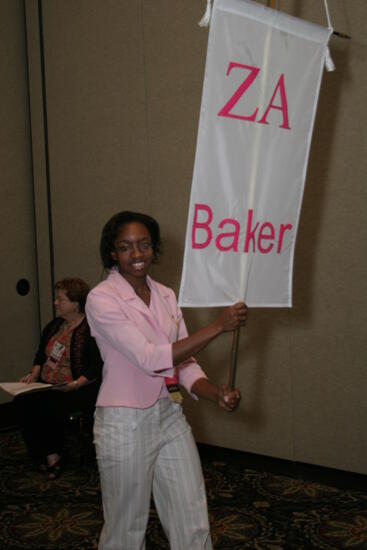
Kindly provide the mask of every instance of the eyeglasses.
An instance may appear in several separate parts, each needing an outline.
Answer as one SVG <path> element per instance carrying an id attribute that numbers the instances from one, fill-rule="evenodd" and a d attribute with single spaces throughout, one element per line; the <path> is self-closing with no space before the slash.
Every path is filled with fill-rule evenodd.
<path id="1" fill-rule="evenodd" d="M 133 252 L 135 249 L 136 246 L 140 252 L 144 252 L 150 249 L 152 249 L 153 246 L 151 242 L 147 241 L 139 241 L 137 242 L 133 242 L 125 243 L 115 247 L 115 251 L 121 253 Z"/>
<path id="2" fill-rule="evenodd" d="M 71 304 L 71 300 L 67 297 L 60 297 L 56 295 L 55 294 L 54 302 L 62 303 L 63 302 L 70 302 Z"/>

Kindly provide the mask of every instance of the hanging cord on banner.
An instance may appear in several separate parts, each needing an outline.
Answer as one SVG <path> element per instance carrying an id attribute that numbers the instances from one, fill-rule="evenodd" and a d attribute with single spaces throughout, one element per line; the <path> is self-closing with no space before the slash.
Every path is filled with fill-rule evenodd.
<path id="1" fill-rule="evenodd" d="M 199 22 L 198 25 L 201 27 L 208 27 L 210 23 L 212 7 L 211 9 L 211 0 L 207 0 L 206 10 L 203 16 Z"/>
<path id="2" fill-rule="evenodd" d="M 212 8 L 211 4 L 211 0 L 207 0 L 207 3 L 205 12 L 198 24 L 201 27 L 208 27 L 210 23 L 211 17 Z M 333 35 L 334 35 L 340 38 L 347 39 L 352 39 L 348 34 L 333 30 Z M 324 0 L 324 4 L 327 17 L 328 21 L 328 26 L 331 27 L 331 23 L 328 6 L 327 1 L 328 0 Z M 279 0 L 270 0 L 270 7 L 274 9 L 279 9 Z M 333 63 L 332 61 L 329 52 L 329 57 L 333 67 Z M 330 69 L 333 70 L 335 69 Z"/>
<path id="3" fill-rule="evenodd" d="M 331 21 L 328 7 L 327 0 L 324 0 L 324 4 L 327 18 L 328 22 L 328 27 L 331 28 L 332 28 L 331 23 Z M 346 39 L 350 39 L 352 38 L 348 35 L 344 33 L 333 30 L 333 35 L 334 35 L 340 38 Z"/>
<path id="4" fill-rule="evenodd" d="M 331 58 L 330 52 L 328 46 L 327 48 L 325 62 L 326 68 L 329 72 L 335 70 L 335 66 Z M 331 21 L 329 11 L 327 0 L 324 0 L 324 4 L 329 28 L 332 29 Z M 348 35 L 344 33 L 337 31 L 333 30 L 333 35 L 334 35 L 340 38 L 346 39 L 350 39 L 352 38 Z"/>
<path id="5" fill-rule="evenodd" d="M 331 28 L 332 28 L 330 16 L 327 0 L 324 0 L 324 5 L 326 13 L 326 15 L 328 23 L 328 27 Z"/>
<path id="6" fill-rule="evenodd" d="M 324 0 L 324 3 L 328 25 L 329 28 L 332 28 L 330 15 L 328 5 L 327 0 Z M 333 30 L 333 34 L 338 37 L 345 39 L 351 39 L 351 37 L 349 35 Z"/>
<path id="7" fill-rule="evenodd" d="M 326 49 L 325 58 L 325 66 L 327 71 L 330 72 L 335 70 L 335 66 L 330 53 L 329 47 L 327 45 Z M 333 30 L 332 28 L 330 16 L 328 6 L 327 0 L 324 0 L 324 5 L 328 24 L 328 28 Z"/>

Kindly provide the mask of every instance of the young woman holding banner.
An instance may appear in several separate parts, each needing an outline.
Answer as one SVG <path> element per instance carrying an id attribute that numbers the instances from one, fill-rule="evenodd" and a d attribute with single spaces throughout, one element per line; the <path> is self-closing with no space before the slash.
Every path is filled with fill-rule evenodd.
<path id="1" fill-rule="evenodd" d="M 193 356 L 221 334 L 246 324 L 247 306 L 243 302 L 225 308 L 217 319 L 189 337 L 173 291 L 150 278 L 148 274 L 152 263 L 156 262 L 160 251 L 160 232 L 158 223 L 150 216 L 132 212 L 120 212 L 111 218 L 103 229 L 100 246 L 103 265 L 109 272 L 108 278 L 90 292 L 86 308 L 87 317 L 104 361 L 103 379 L 97 402 L 94 431 L 102 492 L 104 523 L 99 544 L 99 550 L 123 549 L 128 550 L 143 549 L 152 491 L 159 516 L 172 548 L 179 550 L 212 549 L 211 543 L 204 482 L 197 450 L 191 432 L 182 411 L 179 385 L 183 385 L 193 398 L 202 397 L 215 402 L 227 411 L 235 410 L 241 396 L 237 389 L 220 388 L 208 380 Z"/>

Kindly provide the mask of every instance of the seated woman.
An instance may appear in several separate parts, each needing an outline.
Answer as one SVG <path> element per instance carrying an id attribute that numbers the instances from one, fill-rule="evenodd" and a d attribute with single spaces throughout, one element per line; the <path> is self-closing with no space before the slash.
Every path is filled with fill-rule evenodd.
<path id="1" fill-rule="evenodd" d="M 20 394 L 14 400 L 15 415 L 30 454 L 39 470 L 47 472 L 49 479 L 55 479 L 60 473 L 63 463 L 64 426 L 69 413 L 78 410 L 84 411 L 94 409 L 101 379 L 102 361 L 95 341 L 91 334 L 85 315 L 85 305 L 89 287 L 81 278 L 64 278 L 55 285 L 55 303 L 56 318 L 44 328 L 31 372 L 19 380 L 23 382 L 41 382 L 54 384 L 53 388 L 36 392 Z"/>

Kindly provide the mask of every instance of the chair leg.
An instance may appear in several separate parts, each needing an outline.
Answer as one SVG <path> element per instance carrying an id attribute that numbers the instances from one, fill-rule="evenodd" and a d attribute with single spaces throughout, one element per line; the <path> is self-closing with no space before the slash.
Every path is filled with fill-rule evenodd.
<path id="1" fill-rule="evenodd" d="M 69 415 L 69 421 L 77 423 L 77 436 L 79 448 L 79 463 L 81 467 L 84 463 L 84 461 L 88 454 L 88 448 L 92 448 L 93 435 L 92 437 L 93 416 L 82 411 L 75 411 Z"/>

